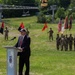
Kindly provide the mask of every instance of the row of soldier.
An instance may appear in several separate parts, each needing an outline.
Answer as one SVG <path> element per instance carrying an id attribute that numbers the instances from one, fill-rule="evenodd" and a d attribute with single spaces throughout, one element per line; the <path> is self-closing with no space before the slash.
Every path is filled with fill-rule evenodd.
<path id="1" fill-rule="evenodd" d="M 64 48 L 65 51 L 67 51 L 69 50 L 72 51 L 72 47 L 74 49 L 75 52 L 75 36 L 73 37 L 71 33 L 69 36 L 66 34 L 66 35 L 63 35 L 62 33 L 60 37 L 58 33 L 56 38 L 56 46 L 58 51 L 60 49 L 62 52 Z M 74 47 L 74 48 L 73 47 Z"/>

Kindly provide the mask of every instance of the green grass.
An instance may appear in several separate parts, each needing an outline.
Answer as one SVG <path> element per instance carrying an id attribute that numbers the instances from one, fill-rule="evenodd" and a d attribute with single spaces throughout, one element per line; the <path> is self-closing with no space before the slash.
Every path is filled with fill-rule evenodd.
<path id="1" fill-rule="evenodd" d="M 48 29 L 46 29 L 43 33 L 42 30 L 44 24 L 35 23 L 37 22 L 37 18 L 34 16 L 32 17 L 20 18 L 2 19 L 6 22 L 6 26 L 9 26 L 9 31 L 10 29 L 9 35 L 9 39 L 10 39 L 15 36 L 18 38 L 19 34 L 19 31 L 18 33 L 17 29 L 22 21 L 23 22 L 24 22 L 25 27 L 28 27 L 30 32 L 31 42 L 31 51 L 30 66 L 30 71 L 31 75 L 75 75 L 75 54 L 74 50 L 72 51 L 57 51 L 56 48 L 56 42 L 55 38 L 56 40 L 57 28 L 57 24 L 48 24 Z M 9 41 L 5 41 L 4 39 L 4 35 L 1 35 L 0 33 L 0 75 L 6 75 L 6 49 L 2 47 L 4 46 L 7 45 L 14 45 L 16 43 L 17 39 L 11 42 Z M 48 33 L 47 33 L 50 27 L 52 27 L 54 31 L 54 40 L 50 42 L 48 39 Z M 65 34 L 67 33 L 68 34 L 72 33 L 74 36 L 75 32 L 75 26 L 74 26 L 75 24 L 73 24 L 73 27 L 71 31 L 68 31 L 68 30 L 63 33 Z"/>

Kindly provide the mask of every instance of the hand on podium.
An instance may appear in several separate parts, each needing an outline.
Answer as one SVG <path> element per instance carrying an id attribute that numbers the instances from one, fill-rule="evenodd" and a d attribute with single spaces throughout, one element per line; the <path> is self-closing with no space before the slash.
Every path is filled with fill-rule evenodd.
<path id="1" fill-rule="evenodd" d="M 21 52 L 24 50 L 20 47 L 18 47 L 18 50 Z"/>

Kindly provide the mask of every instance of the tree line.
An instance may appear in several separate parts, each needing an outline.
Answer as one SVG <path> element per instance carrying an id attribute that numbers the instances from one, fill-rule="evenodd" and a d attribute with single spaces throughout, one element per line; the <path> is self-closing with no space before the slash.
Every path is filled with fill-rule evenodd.
<path id="1" fill-rule="evenodd" d="M 44 8 L 41 7 L 41 0 L 0 0 L 0 4 L 14 5 L 27 6 L 35 6 L 39 7 L 39 10 L 14 10 L 13 9 L 11 13 L 11 10 L 3 10 L 3 13 L 4 17 L 16 17 L 14 16 L 18 17 L 22 16 L 23 12 L 24 11 L 30 11 L 30 14 L 33 15 L 37 12 L 42 12 L 42 14 L 46 14 L 48 11 L 50 15 L 51 13 L 51 11 L 46 10 L 52 5 L 57 5 L 58 8 L 62 10 L 66 11 L 70 8 L 74 7 L 75 3 L 75 0 L 48 0 L 47 4 L 48 2 L 48 6 Z M 56 9 L 55 13 L 57 11 Z M 12 13 L 12 15 L 10 14 Z M 33 11 L 34 11 L 34 12 L 33 13 Z M 16 12 L 16 13 L 15 14 L 15 12 Z M 68 12 L 67 11 L 67 13 L 68 13 Z M 71 13 L 71 12 L 70 11 L 70 13 Z M 9 14 L 8 15 L 8 13 L 9 13 Z M 17 13 L 18 13 L 18 14 L 17 15 Z"/>

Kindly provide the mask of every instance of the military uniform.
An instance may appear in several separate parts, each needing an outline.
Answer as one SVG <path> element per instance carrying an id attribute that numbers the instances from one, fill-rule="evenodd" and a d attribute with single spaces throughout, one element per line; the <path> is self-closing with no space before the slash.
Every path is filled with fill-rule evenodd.
<path id="1" fill-rule="evenodd" d="M 8 40 L 8 36 L 9 30 L 8 31 L 7 26 L 5 32 L 4 30 L 5 34 L 5 40 Z"/>
<path id="2" fill-rule="evenodd" d="M 51 40 L 52 39 L 53 41 L 53 33 L 54 33 L 51 27 L 49 33 L 48 31 L 49 35 L 49 40 Z"/>
<path id="3" fill-rule="evenodd" d="M 75 50 L 75 36 L 74 38 L 74 52 Z"/>
<path id="4" fill-rule="evenodd" d="M 63 47 L 65 50 L 65 42 L 66 44 L 64 35 L 62 35 L 60 40 L 61 46 L 61 51 L 63 51 Z"/>
<path id="5" fill-rule="evenodd" d="M 72 51 L 72 49 L 73 39 L 72 34 L 70 34 L 69 41 L 69 50 Z"/>
<path id="6" fill-rule="evenodd" d="M 60 42 L 60 38 L 58 33 L 56 39 L 56 44 L 57 50 L 59 50 Z"/>
<path id="7" fill-rule="evenodd" d="M 65 41 L 65 51 L 69 50 L 68 49 L 68 43 L 69 39 L 67 35 L 66 34 Z"/>

